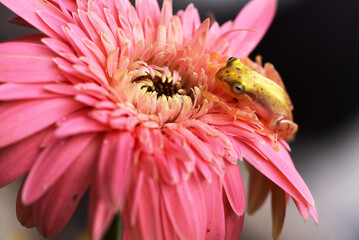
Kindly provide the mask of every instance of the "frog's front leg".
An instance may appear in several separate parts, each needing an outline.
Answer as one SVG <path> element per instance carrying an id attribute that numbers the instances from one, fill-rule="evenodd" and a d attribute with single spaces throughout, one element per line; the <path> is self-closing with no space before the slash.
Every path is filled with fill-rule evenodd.
<path id="1" fill-rule="evenodd" d="M 227 102 L 223 99 L 207 91 L 203 91 L 203 96 L 207 98 L 209 101 L 213 101 L 217 103 L 227 112 L 234 117 L 234 120 L 238 119 L 256 124 L 259 120 L 255 113 L 253 112 L 246 111 L 240 108 L 236 107 L 229 106 Z M 237 105 L 242 105 L 242 104 L 237 102 Z"/>
<path id="2" fill-rule="evenodd" d="M 279 138 L 288 138 L 297 132 L 298 128 L 298 125 L 292 121 L 287 119 L 283 116 L 276 118 L 271 120 L 270 125 L 271 129 L 277 134 Z"/>

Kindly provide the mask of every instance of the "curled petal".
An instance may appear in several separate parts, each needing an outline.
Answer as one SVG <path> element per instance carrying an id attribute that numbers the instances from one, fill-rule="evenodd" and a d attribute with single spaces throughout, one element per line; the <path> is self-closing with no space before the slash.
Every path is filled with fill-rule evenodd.
<path id="1" fill-rule="evenodd" d="M 286 212 L 286 207 L 287 203 L 285 193 L 283 190 L 278 187 L 273 185 L 271 189 L 272 191 L 272 199 L 271 203 L 272 209 L 272 215 L 273 227 L 272 231 L 273 239 L 278 239 L 282 230 L 284 222 L 284 220 Z"/>
<path id="2" fill-rule="evenodd" d="M 57 181 L 41 199 L 34 204 L 33 208 L 33 212 L 37 228 L 46 238 L 53 237 L 62 230 L 71 217 L 83 195 L 92 181 L 95 168 L 95 162 L 98 152 L 99 138 L 94 138 L 77 158 L 62 177 Z"/>
<path id="3" fill-rule="evenodd" d="M 33 205 L 25 205 L 22 201 L 21 199 L 24 182 L 23 182 L 20 187 L 17 197 L 16 204 L 16 211 L 17 217 L 20 223 L 24 226 L 28 228 L 32 228 L 32 227 L 36 226 L 35 220 L 33 214 Z"/>
<path id="4" fill-rule="evenodd" d="M 258 210 L 261 207 L 265 200 L 269 192 L 269 180 L 258 171 L 254 168 L 248 164 L 246 165 L 248 166 L 250 173 L 249 185 L 248 194 L 248 205 L 247 210 L 249 214 L 251 214 Z"/>
<path id="5" fill-rule="evenodd" d="M 39 156 L 27 177 L 23 192 L 23 200 L 25 204 L 30 204 L 39 199 L 65 172 L 71 165 L 75 163 L 76 158 L 85 154 L 84 150 L 95 136 L 95 134 L 84 134 L 70 138 L 57 140 L 58 139 L 53 139 L 49 145 Z"/>
<path id="6" fill-rule="evenodd" d="M 44 144 L 44 140 L 46 136 L 51 135 L 53 129 L 48 128 L 27 138 L 6 147 L 0 149 L 0 187 L 2 187 L 17 179 L 29 170 L 40 153 L 46 146 Z M 16 165 L 16 168 L 12 167 Z"/>

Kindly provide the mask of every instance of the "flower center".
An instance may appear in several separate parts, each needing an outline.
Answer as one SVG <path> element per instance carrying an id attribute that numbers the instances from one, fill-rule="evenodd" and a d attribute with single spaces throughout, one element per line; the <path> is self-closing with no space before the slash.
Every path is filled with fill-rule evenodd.
<path id="1" fill-rule="evenodd" d="M 174 71 L 173 73 L 165 69 L 167 71 L 159 72 L 161 71 L 156 71 L 154 76 L 147 74 L 143 76 L 137 77 L 131 82 L 133 83 L 140 84 L 142 90 L 146 92 L 155 94 L 158 99 L 161 96 L 169 97 L 173 97 L 177 94 L 182 95 L 186 95 L 186 90 L 182 88 L 181 78 L 178 73 L 179 72 Z"/>
<path id="2" fill-rule="evenodd" d="M 161 125 L 165 123 L 182 121 L 191 117 L 195 117 L 199 114 L 203 114 L 207 108 L 207 103 L 203 104 L 203 99 L 202 95 L 203 87 L 190 84 L 189 77 L 185 74 L 180 74 L 181 71 L 172 70 L 167 66 L 149 65 L 144 62 L 138 61 L 133 64 L 130 71 L 123 76 L 127 76 L 129 83 L 124 91 L 122 91 L 127 102 L 131 103 L 136 110 L 144 114 L 151 116 L 151 119 L 156 121 Z"/>

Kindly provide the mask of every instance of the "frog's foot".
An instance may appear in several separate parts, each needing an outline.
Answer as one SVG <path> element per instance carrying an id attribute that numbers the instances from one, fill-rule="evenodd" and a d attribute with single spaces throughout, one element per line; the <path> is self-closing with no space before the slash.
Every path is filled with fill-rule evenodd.
<path id="1" fill-rule="evenodd" d="M 285 117 L 281 117 L 281 118 L 274 119 L 270 124 L 272 126 L 270 126 L 273 130 L 278 136 L 280 138 L 288 138 L 297 132 L 298 129 L 298 125 L 292 121 L 284 118 Z"/>
<path id="2" fill-rule="evenodd" d="M 250 122 L 254 124 L 258 123 L 258 118 L 254 112 L 249 110 L 247 106 L 242 106 L 244 105 L 240 102 L 237 103 L 238 107 L 234 107 L 229 105 L 226 101 L 226 100 L 215 95 L 207 91 L 203 91 L 203 96 L 207 98 L 209 101 L 213 101 L 220 105 L 224 110 L 234 117 L 234 121 L 238 119 L 245 121 Z"/>

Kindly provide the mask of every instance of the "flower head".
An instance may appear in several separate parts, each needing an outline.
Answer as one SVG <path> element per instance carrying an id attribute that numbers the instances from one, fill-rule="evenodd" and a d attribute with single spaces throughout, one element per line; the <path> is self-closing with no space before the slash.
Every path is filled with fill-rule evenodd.
<path id="1" fill-rule="evenodd" d="M 93 0 L 89 1 L 49 0 L 2 0 L 1 2 L 43 33 L 27 36 L 0 44 L 0 153 L 0 186 L 6 185 L 26 173 L 25 179 L 18 195 L 17 212 L 20 222 L 27 227 L 36 226 L 45 237 L 54 236 L 65 226 L 86 190 L 90 188 L 89 224 L 92 240 L 101 238 L 114 216 L 121 212 L 125 228 L 124 236 L 131 239 L 238 239 L 244 218 L 245 196 L 241 177 L 236 161 L 243 158 L 252 166 L 253 186 L 258 186 L 258 178 L 271 183 L 273 188 L 263 188 L 265 193 L 270 189 L 279 193 L 272 196 L 292 196 L 305 219 L 307 210 L 316 220 L 314 202 L 308 189 L 296 170 L 288 154 L 284 140 L 279 141 L 279 151 L 274 151 L 271 136 L 262 124 L 258 125 L 238 119 L 234 121 L 232 116 L 215 102 L 209 100 L 202 94 L 206 91 L 215 92 L 219 89 L 213 76 L 231 55 L 242 59 L 249 54 L 263 36 L 273 17 L 276 5 L 274 0 L 253 0 L 243 9 L 235 20 L 220 26 L 207 20 L 201 23 L 198 13 L 192 4 L 175 15 L 172 14 L 172 1 L 165 0 L 161 10 L 156 0 L 138 0 L 135 7 L 126 0 L 111 1 Z M 255 210 L 265 195 L 257 192 L 250 193 L 250 209 Z M 256 29 L 256 33 L 239 29 Z M 282 213 L 285 203 L 278 207 Z"/>

